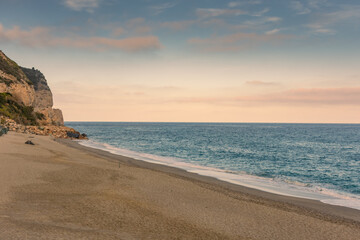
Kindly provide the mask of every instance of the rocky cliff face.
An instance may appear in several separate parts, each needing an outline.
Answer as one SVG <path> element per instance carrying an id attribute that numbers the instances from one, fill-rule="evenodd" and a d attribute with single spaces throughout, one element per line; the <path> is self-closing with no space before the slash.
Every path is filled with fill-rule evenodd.
<path id="1" fill-rule="evenodd" d="M 21 67 L 20 66 L 21 69 L 27 77 L 32 83 L 35 91 L 35 96 L 33 104 L 35 108 L 35 112 L 38 109 L 51 108 L 53 105 L 53 98 L 52 93 L 43 74 L 38 70 Z"/>
<path id="2" fill-rule="evenodd" d="M 19 66 L 5 55 L 1 50 L 0 52 L 0 93 L 10 93 L 16 102 L 27 107 L 32 107 L 35 113 L 34 116 L 38 116 L 37 122 L 41 125 L 63 125 L 64 123 L 61 110 L 57 109 L 53 109 L 53 99 L 51 91 L 43 74 L 39 70 L 24 68 Z"/>
<path id="3" fill-rule="evenodd" d="M 31 69 L 21 67 L 21 69 L 27 77 L 32 83 L 35 91 L 33 106 L 35 111 L 44 114 L 46 118 L 42 122 L 43 125 L 63 125 L 64 123 L 62 113 L 60 109 L 53 109 L 53 98 L 52 93 L 43 74 L 40 71 L 33 68 Z"/>

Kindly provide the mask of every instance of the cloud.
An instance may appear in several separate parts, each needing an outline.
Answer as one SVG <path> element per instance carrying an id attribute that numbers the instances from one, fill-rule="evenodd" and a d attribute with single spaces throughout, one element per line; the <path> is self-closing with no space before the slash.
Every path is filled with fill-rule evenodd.
<path id="1" fill-rule="evenodd" d="M 314 28 L 312 32 L 315 33 L 330 35 L 332 35 L 336 33 L 336 31 L 331 29 L 323 28 L 316 28 L 315 30 Z"/>
<path id="2" fill-rule="evenodd" d="M 306 27 L 308 27 L 311 31 L 312 33 L 323 34 L 335 34 L 336 32 L 337 31 L 327 28 L 326 29 L 326 24 L 317 23 L 313 23 L 311 24 L 307 24 Z"/>
<path id="3" fill-rule="evenodd" d="M 222 16 L 237 16 L 246 14 L 248 13 L 244 11 L 239 9 L 224 9 L 206 8 L 199 8 L 196 10 L 196 14 L 201 18 L 217 17 Z"/>
<path id="4" fill-rule="evenodd" d="M 169 29 L 177 31 L 186 29 L 188 27 L 197 22 L 194 20 L 185 20 L 183 21 L 179 21 L 165 22 L 161 23 L 161 26 L 165 28 L 169 28 Z"/>
<path id="5" fill-rule="evenodd" d="M 194 97 L 174 99 L 171 101 L 179 103 L 205 103 L 218 105 L 229 104 L 233 105 L 244 104 L 276 105 L 305 106 L 322 106 L 326 105 L 331 106 L 337 105 L 360 106 L 360 90 L 359 86 L 354 88 L 304 88 L 294 89 L 277 93 L 263 95 L 241 96 L 230 97 L 226 96 L 222 97 Z"/>
<path id="6" fill-rule="evenodd" d="M 327 0 L 308 0 L 308 4 L 310 8 L 318 9 L 319 8 L 323 6 L 321 5 L 325 5 L 327 2 Z"/>
<path id="7" fill-rule="evenodd" d="M 275 28 L 277 29 L 270 30 L 265 32 L 266 35 L 271 35 L 279 33 L 281 30 L 282 29 Z"/>
<path id="8" fill-rule="evenodd" d="M 200 47 L 203 51 L 208 52 L 225 52 L 238 51 L 252 48 L 262 43 L 275 43 L 287 39 L 292 38 L 292 35 L 278 35 L 274 34 L 270 35 L 253 33 L 244 33 L 240 32 L 235 34 L 227 35 L 219 37 L 215 36 L 210 38 L 193 38 L 188 40 L 188 43 Z"/>
<path id="9" fill-rule="evenodd" d="M 146 22 L 144 18 L 135 18 L 127 21 L 125 25 L 128 32 L 131 32 L 137 35 L 141 34 L 140 35 L 149 33 L 153 30 L 152 29 L 150 26 L 146 25 Z"/>
<path id="10" fill-rule="evenodd" d="M 24 30 L 17 26 L 16 26 L 11 29 L 5 29 L 0 23 L 0 42 L 10 42 L 19 44 L 24 46 L 33 47 L 65 47 L 96 50 L 107 50 L 111 49 L 120 50 L 128 52 L 134 52 L 160 49 L 162 46 L 157 36 L 144 36 L 124 38 L 120 39 L 94 36 L 96 37 L 84 37 L 77 35 L 73 35 L 70 37 L 56 36 L 53 29 L 41 27 L 36 27 L 29 30 Z"/>
<path id="11" fill-rule="evenodd" d="M 249 85 L 260 86 L 269 86 L 278 85 L 278 83 L 272 82 L 256 81 L 248 81 L 245 83 Z"/>
<path id="12" fill-rule="evenodd" d="M 266 22 L 278 22 L 282 21 L 282 18 L 278 17 L 268 17 L 267 19 L 266 17 Z"/>
<path id="13" fill-rule="evenodd" d="M 168 2 L 170 3 L 164 3 L 159 5 L 153 6 L 150 7 L 150 8 L 153 13 L 153 15 L 158 15 L 162 13 L 168 9 L 172 8 L 176 6 L 176 3 L 172 3 Z"/>
<path id="14" fill-rule="evenodd" d="M 94 10 L 95 9 L 99 7 L 100 0 L 64 0 L 64 5 L 72 10 L 77 11 L 81 11 L 85 10 L 89 12 L 93 12 Z"/>
<path id="15" fill-rule="evenodd" d="M 252 20 L 246 21 L 239 25 L 229 25 L 228 28 L 234 31 L 238 31 L 242 29 L 248 29 L 260 31 L 264 31 L 269 29 L 269 28 L 275 24 L 277 24 L 282 21 L 282 18 L 278 17 L 262 17 Z"/>
<path id="16" fill-rule="evenodd" d="M 270 11 L 270 9 L 268 8 L 266 8 L 260 11 L 256 12 L 255 12 L 249 15 L 253 16 L 260 17 L 264 15 L 266 13 Z"/>
<path id="17" fill-rule="evenodd" d="M 134 33 L 142 35 L 142 34 L 146 34 L 151 32 L 152 30 L 153 29 L 149 26 L 138 26 L 134 29 Z"/>
<path id="18" fill-rule="evenodd" d="M 258 0 L 250 0 L 248 1 L 236 1 L 230 2 L 228 3 L 228 7 L 232 8 L 245 5 L 257 5 L 262 3 L 262 1 Z"/>
<path id="19" fill-rule="evenodd" d="M 116 29 L 115 27 L 112 31 L 112 35 L 114 36 L 118 36 L 122 35 L 125 31 L 125 29 L 121 27 L 117 27 Z"/>
<path id="20" fill-rule="evenodd" d="M 51 30 L 51 29 L 43 27 L 35 27 L 27 31 L 26 30 L 22 30 L 19 26 L 15 26 L 11 29 L 5 29 L 1 23 L 0 24 L 0 41 L 5 42 L 10 42 L 8 41 L 15 42 L 20 42 L 24 45 L 31 46 L 33 46 L 37 44 L 38 40 L 41 40 L 41 42 L 44 42 L 49 34 Z"/>
<path id="21" fill-rule="evenodd" d="M 136 84 L 132 85 L 122 84 L 108 85 L 105 83 L 98 85 L 72 81 L 62 81 L 58 83 L 56 97 L 61 104 L 91 104 L 106 103 L 112 105 L 118 102 L 128 105 L 136 104 L 137 103 L 148 104 L 152 102 L 158 102 L 158 96 L 165 98 L 179 92 L 186 91 L 186 89 L 179 87 L 170 85 L 156 86 L 144 85 Z M 82 88 L 81 92 L 77 91 Z"/>
<path id="22" fill-rule="evenodd" d="M 310 104 L 325 105 L 360 105 L 360 87 L 355 87 L 353 88 L 313 88 L 311 89 L 307 88 L 295 89 L 273 94 L 265 95 L 261 96 L 247 97 L 239 97 L 235 100 L 242 101 L 251 101 L 267 103 L 299 104 L 312 105 Z"/>
<path id="23" fill-rule="evenodd" d="M 321 28 L 322 29 L 315 29 L 315 32 L 320 33 L 330 34 L 334 34 L 336 32 L 334 30 Z"/>
<path id="24" fill-rule="evenodd" d="M 327 13 L 322 14 L 319 21 L 323 23 L 324 24 L 328 24 L 335 23 L 348 20 L 351 19 L 355 19 L 359 20 L 360 18 L 360 7 L 359 5 L 355 6 L 351 6 L 345 5 L 340 7 L 339 6 L 339 10 Z"/>
<path id="25" fill-rule="evenodd" d="M 311 9 L 305 6 L 302 2 L 298 1 L 292 1 L 290 4 L 291 8 L 297 12 L 297 14 L 301 15 L 305 14 L 309 14 L 311 11 Z"/>
<path id="26" fill-rule="evenodd" d="M 298 13 L 296 14 L 302 15 L 311 13 L 313 10 L 322 8 L 323 6 L 327 6 L 327 0 L 308 0 L 306 1 L 291 1 L 290 3 L 290 7 Z"/>
<path id="27" fill-rule="evenodd" d="M 331 28 L 334 27 L 338 24 L 342 22 L 350 21 L 355 22 L 360 21 L 360 6 L 339 5 L 337 11 L 335 11 L 319 14 L 315 20 L 311 23 L 306 25 L 313 33 L 331 34 L 335 34 L 337 32 Z"/>
<path id="28" fill-rule="evenodd" d="M 133 28 L 133 27 L 141 25 L 145 23 L 145 19 L 140 17 L 138 18 L 134 18 L 130 19 L 126 22 L 126 26 L 129 28 Z"/>

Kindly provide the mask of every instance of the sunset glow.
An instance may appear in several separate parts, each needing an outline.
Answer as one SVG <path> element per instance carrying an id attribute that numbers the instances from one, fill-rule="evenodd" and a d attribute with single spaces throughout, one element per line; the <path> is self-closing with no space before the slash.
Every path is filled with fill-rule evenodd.
<path id="1" fill-rule="evenodd" d="M 55 105 L 62 109 L 66 121 L 134 121 L 187 122 L 291 122 L 360 123 L 360 113 L 360 6 L 358 1 L 317 0 L 297 1 L 204 1 L 113 1 L 91 0 L 38 1 L 34 4 L 24 0 L 11 1 L 5 0 L 0 5 L 0 45 L 2 50 L 22 66 L 37 68 L 44 73 L 53 92 Z"/>

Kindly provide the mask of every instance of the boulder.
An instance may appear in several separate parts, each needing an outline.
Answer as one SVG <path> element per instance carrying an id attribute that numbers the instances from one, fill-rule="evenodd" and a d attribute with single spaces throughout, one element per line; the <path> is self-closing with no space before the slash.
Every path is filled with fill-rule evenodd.
<path id="1" fill-rule="evenodd" d="M 68 130 L 67 135 L 69 138 L 74 138 L 79 139 L 80 138 L 80 134 L 76 132 L 73 132 L 69 131 Z"/>

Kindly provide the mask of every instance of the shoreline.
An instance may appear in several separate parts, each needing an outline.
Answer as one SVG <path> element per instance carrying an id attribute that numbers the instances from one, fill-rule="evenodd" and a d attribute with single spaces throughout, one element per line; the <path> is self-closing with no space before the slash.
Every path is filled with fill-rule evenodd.
<path id="1" fill-rule="evenodd" d="M 357 240 L 360 233 L 360 212 L 353 209 L 325 204 L 318 201 L 281 196 L 225 182 L 175 168 L 141 161 L 82 146 L 77 142 L 44 136 L 30 135 L 11 132 L 0 138 L 0 231 L 0 239 L 190 239 L 305 239 L 342 239 Z M 29 139 L 36 145 L 23 144 Z"/>
<path id="2" fill-rule="evenodd" d="M 296 181 L 292 184 L 287 182 L 277 182 L 270 178 L 260 177 L 255 175 L 243 174 L 237 174 L 231 171 L 198 165 L 182 161 L 173 160 L 169 161 L 169 158 L 150 154 L 145 154 L 125 149 L 118 148 L 105 143 L 90 141 L 78 141 L 79 144 L 88 148 L 101 150 L 118 156 L 122 156 L 155 164 L 163 165 L 184 170 L 193 173 L 207 177 L 215 178 L 221 181 L 254 189 L 278 195 L 321 201 L 322 203 L 339 206 L 360 210 L 360 206 L 358 202 L 360 199 L 356 196 L 349 193 L 332 190 L 324 188 L 317 188 L 315 187 L 311 189 L 304 187 L 308 184 L 297 183 L 300 185 L 296 185 Z M 351 201 L 358 201 L 355 203 Z"/>
<path id="3" fill-rule="evenodd" d="M 266 201 L 273 201 L 274 207 L 277 203 L 293 205 L 288 207 L 292 208 L 293 206 L 298 207 L 300 211 L 306 210 L 310 213 L 319 214 L 326 218 L 331 218 L 335 217 L 335 222 L 340 219 L 351 222 L 354 221 L 360 223 L 360 210 L 348 207 L 324 203 L 319 200 L 297 197 L 283 195 L 269 192 L 246 186 L 241 185 L 218 179 L 217 178 L 187 171 L 183 169 L 158 163 L 154 163 L 108 152 L 104 150 L 81 145 L 80 142 L 67 139 L 56 139 L 56 141 L 67 146 L 86 151 L 101 157 L 105 157 L 113 161 L 118 161 L 121 163 L 126 163 L 134 166 L 161 172 L 176 177 L 180 177 L 188 180 L 216 186 L 228 190 L 248 194 L 253 197 L 259 198 L 259 201 L 263 200 Z"/>

